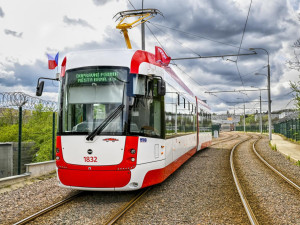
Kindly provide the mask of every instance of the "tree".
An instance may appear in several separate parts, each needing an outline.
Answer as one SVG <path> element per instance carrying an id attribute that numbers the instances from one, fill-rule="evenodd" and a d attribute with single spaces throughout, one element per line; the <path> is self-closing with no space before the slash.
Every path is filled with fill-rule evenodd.
<path id="1" fill-rule="evenodd" d="M 37 152 L 33 159 L 34 162 L 38 162 L 50 160 L 52 159 L 52 141 L 53 113 L 51 109 L 44 108 L 42 105 L 37 105 L 34 111 L 24 110 L 22 115 L 23 119 L 22 130 L 22 142 L 33 142 L 35 143 L 32 150 L 37 151 Z M 0 142 L 18 142 L 18 133 L 19 129 L 18 122 L 18 110 L 14 109 L 2 109 L 0 112 Z"/>
<path id="2" fill-rule="evenodd" d="M 294 43 L 293 48 L 294 46 L 294 59 L 289 61 L 288 62 L 289 68 L 295 70 L 300 71 L 300 38 Z M 296 102 L 295 104 L 298 110 L 300 110 L 300 81 L 295 82 L 291 82 L 290 80 L 290 86 L 294 93 L 294 99 Z M 300 74 L 299 77 L 300 79 Z"/>
<path id="3" fill-rule="evenodd" d="M 1 109 L 0 110 L 0 126 L 4 126 L 16 124 L 18 121 L 18 111 L 16 109 L 8 108 L 3 108 Z"/>
<path id="4" fill-rule="evenodd" d="M 294 98 L 296 102 L 295 104 L 298 110 L 300 110 L 300 81 L 296 81 L 298 82 L 290 82 L 290 86 L 294 93 Z M 300 80 L 300 76 L 299 74 L 299 78 Z"/>
<path id="5" fill-rule="evenodd" d="M 288 61 L 287 63 L 288 63 L 289 68 L 295 70 L 300 71 L 300 37 L 293 45 L 292 47 L 294 48 L 294 57 L 293 59 Z"/>

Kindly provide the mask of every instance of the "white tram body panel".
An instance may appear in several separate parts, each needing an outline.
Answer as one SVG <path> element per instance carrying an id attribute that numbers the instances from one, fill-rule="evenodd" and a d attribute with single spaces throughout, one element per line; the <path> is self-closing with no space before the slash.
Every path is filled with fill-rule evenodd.
<path id="1" fill-rule="evenodd" d="M 204 102 L 196 98 L 175 73 L 168 67 L 161 66 L 153 61 L 154 55 L 145 51 L 135 50 L 97 50 L 81 52 L 67 54 L 65 69 L 67 76 L 62 78 L 60 111 L 59 128 L 57 139 L 57 173 L 60 186 L 74 189 L 107 191 L 118 190 L 135 190 L 162 182 L 197 151 L 209 146 L 212 138 L 211 131 L 207 128 L 201 128 L 199 124 L 209 121 L 210 108 Z M 151 80 L 157 77 L 164 80 L 174 95 L 184 99 L 184 107 L 182 101 L 177 106 L 175 100 L 168 106 L 171 110 L 175 110 L 176 115 L 170 113 L 170 123 L 176 123 L 164 128 L 161 124 L 167 124 L 163 120 L 165 113 L 166 102 L 164 106 L 159 102 L 155 103 L 154 98 L 161 98 L 154 95 L 155 82 Z M 118 76 L 113 94 L 109 90 L 108 76 L 115 76 L 115 71 L 111 67 L 129 68 L 128 81 L 123 81 Z M 115 106 L 118 96 L 122 96 L 122 110 L 112 112 L 117 116 L 111 116 L 108 112 L 108 108 Z M 153 127 L 149 126 L 138 127 L 146 114 L 151 116 L 150 121 Z M 117 131 L 111 134 L 105 130 L 114 129 L 112 125 L 121 126 L 122 133 L 126 128 L 129 132 L 120 135 Z M 99 75 L 103 73 L 107 78 L 100 77 L 104 80 L 98 83 L 90 81 Z M 93 120 L 100 124 L 103 134 L 97 133 L 96 123 L 89 121 L 91 115 Z M 189 121 L 192 125 L 184 128 L 178 123 L 179 119 L 183 121 Z M 71 75 L 81 80 L 71 81 L 75 84 L 69 86 Z M 176 112 L 181 107 L 182 112 L 189 111 L 184 115 Z M 147 86 L 149 82 L 153 82 L 151 91 Z M 106 120 L 107 126 L 102 126 L 101 121 Z M 152 90 L 153 101 L 148 95 Z M 136 94 L 131 96 L 130 87 Z M 92 92 L 98 93 L 91 98 L 85 96 L 92 96 Z M 94 130 L 97 134 L 89 139 Z M 84 72 L 86 67 L 93 72 Z M 150 103 L 152 112 L 147 112 Z M 141 111 L 134 111 L 137 107 L 141 107 Z M 185 93 L 182 97 L 177 93 Z M 108 69 L 102 72 L 102 67 Z M 127 85 L 129 87 L 118 91 Z M 106 102 L 100 104 L 96 101 Z M 142 98 L 143 92 L 146 97 Z M 86 131 L 82 127 L 90 130 Z"/>
<path id="2" fill-rule="evenodd" d="M 63 148 L 63 155 L 64 159 L 67 164 L 84 165 L 90 165 L 90 162 L 84 162 L 82 159 L 87 156 L 86 151 L 74 151 L 74 149 L 78 149 L 91 150 L 95 163 L 93 163 L 93 166 L 116 165 L 120 164 L 122 162 L 123 158 L 125 142 L 126 136 L 120 136 L 114 137 L 115 141 L 104 141 L 111 136 L 98 136 L 91 142 L 86 141 L 85 136 L 79 136 L 75 138 L 72 136 L 62 136 L 61 139 L 62 143 L 64 143 Z M 106 150 L 109 149 L 109 151 Z"/>

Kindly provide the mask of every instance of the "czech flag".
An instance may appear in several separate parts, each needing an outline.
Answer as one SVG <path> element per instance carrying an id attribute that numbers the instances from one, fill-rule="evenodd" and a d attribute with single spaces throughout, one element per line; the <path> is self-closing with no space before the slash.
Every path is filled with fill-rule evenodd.
<path id="1" fill-rule="evenodd" d="M 166 66 L 170 63 L 171 57 L 168 56 L 163 49 L 157 46 L 155 46 L 155 61 L 162 64 L 162 65 Z"/>
<path id="2" fill-rule="evenodd" d="M 47 53 L 48 59 L 48 68 L 51 69 L 55 69 L 57 67 L 58 63 L 58 60 L 59 54 L 58 52 L 55 56 L 48 54 Z"/>

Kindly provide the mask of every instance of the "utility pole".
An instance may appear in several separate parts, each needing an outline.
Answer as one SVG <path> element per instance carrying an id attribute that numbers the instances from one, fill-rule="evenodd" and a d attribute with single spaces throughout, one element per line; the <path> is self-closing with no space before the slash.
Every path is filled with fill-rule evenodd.
<path id="1" fill-rule="evenodd" d="M 244 133 L 246 131 L 245 126 L 245 102 L 244 105 Z"/>
<path id="2" fill-rule="evenodd" d="M 236 98 L 238 99 L 242 99 L 244 103 L 244 119 L 243 123 L 244 127 L 244 133 L 246 131 L 245 126 L 245 102 L 243 98 Z"/>
<path id="3" fill-rule="evenodd" d="M 270 68 L 269 53 L 266 49 L 262 48 L 250 48 L 248 49 L 252 51 L 257 50 L 262 50 L 266 52 L 268 57 L 268 66 L 267 64 L 268 71 L 267 78 L 268 94 L 268 118 L 269 134 L 269 139 L 271 142 L 272 138 L 272 126 L 271 109 L 271 96 L 270 87 L 271 89 L 270 84 Z"/>
<path id="4" fill-rule="evenodd" d="M 21 165 L 22 167 L 21 160 L 21 153 L 22 137 L 22 105 L 20 105 L 19 108 L 19 128 L 18 143 L 18 175 L 22 174 L 21 173 Z"/>
<path id="5" fill-rule="evenodd" d="M 260 132 L 262 135 L 262 115 L 261 108 L 262 110 L 261 97 L 261 89 L 260 91 Z"/>
<path id="6" fill-rule="evenodd" d="M 142 50 L 145 50 L 145 26 L 144 22 L 146 21 L 142 20 L 141 23 L 142 23 L 141 26 L 141 31 L 142 45 Z M 142 0 L 142 11 L 143 13 L 144 5 L 144 0 Z"/>
<path id="7" fill-rule="evenodd" d="M 267 75 L 268 81 L 268 115 L 269 121 L 268 119 L 269 131 L 269 140 L 272 140 L 272 125 L 271 108 L 271 98 L 270 87 L 271 89 L 270 84 L 270 70 L 269 57 L 269 53 L 265 50 L 267 52 L 268 56 L 268 77 Z"/>
<path id="8" fill-rule="evenodd" d="M 141 29 L 141 37 L 142 41 L 141 39 L 142 43 L 142 50 L 145 50 L 145 25 L 144 20 L 142 20 Z"/>

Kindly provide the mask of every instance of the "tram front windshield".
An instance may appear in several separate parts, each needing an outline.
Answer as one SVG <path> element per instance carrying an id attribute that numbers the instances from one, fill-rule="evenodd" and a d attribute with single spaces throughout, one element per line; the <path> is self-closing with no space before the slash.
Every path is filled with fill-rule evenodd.
<path id="1" fill-rule="evenodd" d="M 63 89 L 64 90 L 62 110 L 62 133 L 90 133 L 105 123 L 105 127 L 100 131 L 104 134 L 120 134 L 124 132 L 123 111 L 117 109 L 124 105 L 124 96 L 126 85 L 128 70 L 121 68 L 114 68 L 92 67 L 93 68 L 76 69 L 67 71 L 66 76 L 66 80 Z"/>

